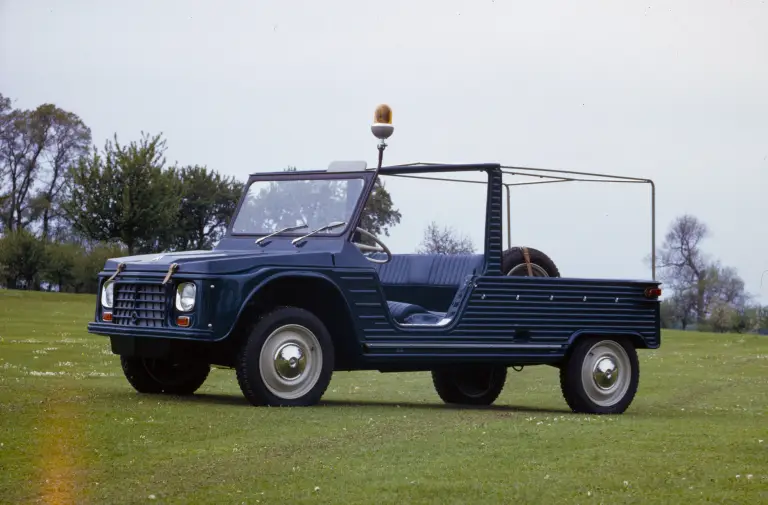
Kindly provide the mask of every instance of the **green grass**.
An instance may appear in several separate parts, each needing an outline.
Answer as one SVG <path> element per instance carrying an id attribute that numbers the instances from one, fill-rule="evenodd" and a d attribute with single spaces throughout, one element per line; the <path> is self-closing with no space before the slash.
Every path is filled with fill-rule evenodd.
<path id="1" fill-rule="evenodd" d="M 244 402 L 231 370 L 214 370 L 197 396 L 188 399 L 138 395 L 126 382 L 105 338 L 86 334 L 85 327 L 93 312 L 94 297 L 0 291 L 0 502 L 5 503 L 434 503 L 768 503 L 768 337 L 666 332 L 661 350 L 641 352 L 641 383 L 635 402 L 623 416 L 606 417 L 569 414 L 561 397 L 555 368 L 539 367 L 512 374 L 496 406 L 486 409 L 452 409 L 440 403 L 427 374 L 336 373 L 321 406 L 301 409 L 253 408 Z"/>

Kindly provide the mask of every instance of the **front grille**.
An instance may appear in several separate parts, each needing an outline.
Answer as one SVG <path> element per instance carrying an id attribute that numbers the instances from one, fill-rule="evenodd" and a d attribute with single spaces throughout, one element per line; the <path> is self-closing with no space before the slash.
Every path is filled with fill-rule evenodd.
<path id="1" fill-rule="evenodd" d="M 165 286 L 158 284 L 147 284 L 121 283 L 117 282 L 114 287 L 114 301 L 113 318 L 114 324 L 127 326 L 150 327 L 160 327 L 165 326 L 166 316 Z"/>

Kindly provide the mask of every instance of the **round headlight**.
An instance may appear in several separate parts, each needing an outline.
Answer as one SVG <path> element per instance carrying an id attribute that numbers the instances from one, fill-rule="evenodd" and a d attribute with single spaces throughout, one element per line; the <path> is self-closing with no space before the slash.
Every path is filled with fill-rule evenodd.
<path id="1" fill-rule="evenodd" d="M 182 283 L 177 288 L 175 305 L 177 310 L 184 312 L 190 311 L 194 309 L 196 296 L 196 285 L 193 283 Z"/>
<path id="2" fill-rule="evenodd" d="M 101 303 L 103 307 L 108 308 L 113 308 L 114 286 L 114 282 L 110 281 L 104 284 L 101 295 Z"/>

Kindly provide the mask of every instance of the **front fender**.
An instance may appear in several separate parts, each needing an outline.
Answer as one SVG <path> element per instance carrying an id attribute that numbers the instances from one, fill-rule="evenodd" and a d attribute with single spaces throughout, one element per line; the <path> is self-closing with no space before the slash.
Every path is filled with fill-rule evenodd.
<path id="1" fill-rule="evenodd" d="M 333 279 L 324 273 L 313 271 L 285 270 L 287 271 L 279 271 L 263 272 L 263 274 L 253 278 L 258 279 L 254 285 L 248 289 L 246 294 L 240 297 L 240 305 L 234 318 L 227 331 L 224 335 L 215 337 L 214 341 L 219 341 L 228 338 L 235 329 L 238 323 L 244 315 L 250 301 L 263 289 L 272 283 L 287 278 L 301 278 L 321 280 L 327 283 L 335 289 L 344 301 L 347 307 L 349 307 L 349 303 L 343 291 Z"/>

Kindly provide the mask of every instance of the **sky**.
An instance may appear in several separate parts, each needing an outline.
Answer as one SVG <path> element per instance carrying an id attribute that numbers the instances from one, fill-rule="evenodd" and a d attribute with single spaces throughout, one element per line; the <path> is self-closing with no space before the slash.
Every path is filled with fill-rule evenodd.
<path id="1" fill-rule="evenodd" d="M 376 140 L 369 130 L 376 104 L 392 106 L 395 129 L 384 157 L 387 164 L 421 161 L 460 162 L 498 162 L 507 165 L 600 172 L 655 180 L 657 246 L 674 218 L 688 212 L 706 223 L 711 233 L 703 247 L 710 256 L 738 269 L 749 292 L 768 302 L 768 253 L 768 174 L 768 4 L 763 0 L 570 1 L 440 0 L 189 1 L 0 0 L 0 91 L 25 109 L 47 102 L 77 113 L 91 128 L 97 146 L 116 133 L 122 142 L 140 138 L 141 131 L 165 135 L 169 162 L 204 165 L 243 180 L 251 173 L 278 170 L 290 165 L 303 169 L 325 168 L 332 160 L 376 160 Z M 512 189 L 512 244 L 536 247 L 551 256 L 565 276 L 609 278 L 650 278 L 651 214 L 649 186 L 570 183 Z M 483 245 L 484 194 L 481 186 L 396 179 L 386 183 L 404 219 L 383 239 L 394 252 L 413 252 L 430 220 L 453 228 Z"/>

